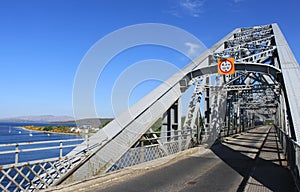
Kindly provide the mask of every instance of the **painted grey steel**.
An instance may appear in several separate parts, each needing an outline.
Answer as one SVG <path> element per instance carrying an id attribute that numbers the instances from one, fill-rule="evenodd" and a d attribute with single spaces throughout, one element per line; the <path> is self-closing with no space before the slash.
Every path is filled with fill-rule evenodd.
<path id="1" fill-rule="evenodd" d="M 13 166 L 19 166 L 19 155 L 25 153 L 35 151 L 46 151 L 54 149 L 59 149 L 59 155 L 58 159 L 63 157 L 62 154 L 64 148 L 73 148 L 77 146 L 79 144 L 67 144 L 65 143 L 76 142 L 82 143 L 83 139 L 68 139 L 66 140 L 51 140 L 47 141 L 27 142 L 14 143 L 4 144 L 0 144 L 0 146 L 2 149 L 2 151 L 0 151 L 0 155 L 9 154 L 14 154 L 15 158 L 14 164 L 10 165 L 2 165 L 2 167 Z M 37 147 L 34 145 L 40 145 L 43 144 L 57 144 L 56 146 L 48 147 Z M 28 147 L 24 149 L 20 149 L 21 146 L 26 146 Z M 10 150 L 11 146 L 16 148 L 14 150 Z M 27 163 L 31 163 L 30 161 L 28 162 L 27 160 Z M 48 159 L 44 159 L 42 160 L 46 160 Z"/>
<path id="2" fill-rule="evenodd" d="M 244 33 L 240 29 L 236 29 L 222 40 L 191 63 L 185 67 L 182 71 L 178 72 L 122 115 L 109 124 L 102 130 L 97 133 L 90 139 L 91 145 L 104 139 L 108 139 L 95 152 L 91 154 L 88 162 L 81 166 L 71 174 L 74 180 L 86 178 L 98 173 L 107 171 L 113 164 L 125 154 L 151 126 L 155 122 L 162 117 L 165 112 L 169 110 L 180 97 L 182 92 L 193 78 L 208 74 L 216 74 L 217 70 L 216 65 L 216 59 L 227 55 L 231 52 L 225 49 L 224 42 L 235 45 L 235 44 L 248 43 L 254 40 L 249 38 L 238 37 L 235 39 L 234 34 Z M 269 46 L 270 42 L 269 38 L 272 36 L 270 26 L 259 27 L 253 31 L 262 32 L 259 37 L 254 38 L 255 42 L 262 38 L 268 42 L 257 52 L 253 53 L 244 57 L 240 54 L 236 55 L 237 62 L 236 66 L 237 70 L 246 71 L 260 71 L 263 73 L 269 73 L 275 76 L 280 70 L 273 66 L 256 62 L 267 61 L 275 49 L 274 46 Z M 83 149 L 88 144 L 85 143 L 74 150 L 73 154 Z M 66 183 L 74 181 L 70 179 L 66 181 Z M 150 123 L 143 124 L 140 122 L 148 122 Z M 90 169 L 90 167 L 98 167 L 94 169 Z M 262 29 L 266 27 L 266 32 Z M 150 113 L 152 118 L 149 120 Z M 181 86 L 185 83 L 185 87 Z"/>
<path id="3" fill-rule="evenodd" d="M 181 112 L 180 105 L 181 107 L 180 97 L 163 115 L 163 120 L 161 128 L 161 140 L 160 142 L 164 143 L 169 141 L 172 140 L 177 140 L 178 134 L 180 130 L 181 132 Z"/>
<path id="4" fill-rule="evenodd" d="M 289 118 L 291 129 L 295 131 L 295 137 L 296 141 L 300 142 L 300 103 L 298 94 L 300 93 L 300 79 L 300 70 L 299 65 L 294 56 L 289 46 L 284 37 L 277 24 L 273 24 L 272 27 L 274 32 L 277 49 L 279 60 L 280 67 L 282 71 L 283 79 L 286 95 L 286 100 L 288 108 Z"/>
<path id="5" fill-rule="evenodd" d="M 195 78 L 194 86 L 194 90 L 193 92 L 190 100 L 188 109 L 183 126 L 183 131 L 187 133 L 190 128 L 198 131 L 194 134 L 197 134 L 197 138 L 195 138 L 197 142 L 200 142 L 200 130 L 201 128 L 199 123 L 200 123 L 201 114 L 200 107 L 200 103 L 203 93 L 205 85 L 202 80 L 206 78 L 205 77 L 203 78 L 198 78 L 200 79 Z M 186 145 L 181 144 L 185 147 L 189 144 L 187 143 L 184 144 Z M 189 135 L 190 136 L 193 134 Z"/>
<path id="6" fill-rule="evenodd" d="M 7 155 L 11 154 L 15 156 L 14 164 L 0 165 L 0 187 L 1 191 L 26 191 L 36 190 L 47 187 L 51 186 L 51 182 L 47 182 L 55 179 L 55 177 L 59 176 L 73 165 L 76 164 L 78 157 L 68 158 L 62 157 L 62 150 L 65 148 L 75 147 L 77 144 L 67 144 L 73 142 L 82 142 L 84 139 L 69 139 L 67 140 L 55 140 L 45 141 L 31 142 L 27 142 L 4 144 L 0 145 L 2 151 L 0 151 L 0 155 Z M 41 151 L 46 152 L 55 149 L 59 150 L 59 157 L 23 162 L 19 162 L 19 155 L 26 155 L 26 153 L 34 151 Z M 56 146 L 48 147 L 36 147 L 42 144 L 57 144 Z M 13 146 L 16 150 L 10 150 Z M 26 148 L 21 148 L 26 145 Z M 52 178 L 51 180 L 47 178 Z"/>
<path id="7" fill-rule="evenodd" d="M 299 137 L 299 104 L 297 100 L 295 91 L 299 91 L 299 84 L 295 85 L 294 81 L 300 78 L 299 67 L 277 25 L 268 25 L 236 29 L 221 40 L 212 47 L 166 81 L 113 121 L 69 153 L 66 158 L 70 159 L 75 158 L 74 162 L 66 163 L 62 161 L 56 163 L 60 166 L 68 165 L 63 171 L 52 176 L 53 168 L 47 169 L 42 176 L 37 175 L 35 181 L 43 184 L 27 187 L 31 189 L 42 188 L 83 179 L 102 173 L 178 152 L 192 146 L 195 141 L 210 145 L 221 135 L 234 134 L 255 126 L 258 123 L 269 119 L 274 120 L 275 116 L 280 116 L 280 124 L 285 125 L 284 130 L 292 136 Z M 235 60 L 236 73 L 232 75 L 217 75 L 217 60 L 233 56 Z M 182 94 L 194 83 L 195 88 L 190 103 L 187 116 L 181 128 L 180 102 Z M 163 121 L 162 129 L 157 132 L 152 130 L 151 126 L 160 119 Z M 204 98 L 205 109 L 203 110 L 205 119 L 203 126 L 200 101 Z"/>
<path id="8" fill-rule="evenodd" d="M 287 159 L 288 164 L 297 188 L 297 192 L 298 191 L 300 190 L 300 180 L 299 176 L 300 172 L 300 148 L 299 142 L 295 142 L 286 132 L 279 127 L 276 127 L 276 131 L 280 142 L 282 144 L 283 150 Z"/>
<path id="9" fill-rule="evenodd" d="M 182 81 L 186 75 L 197 68 L 207 66 L 210 64 L 209 57 L 210 54 L 223 46 L 223 41 L 227 39 L 233 35 L 235 31 L 234 31 L 203 54 L 174 75 L 137 103 L 126 112 L 121 115 L 90 138 L 89 145 L 94 145 L 98 143 L 103 143 L 90 153 L 87 161 L 76 169 L 69 173 L 72 177 L 65 178 L 55 182 L 60 183 L 62 182 L 67 183 L 86 178 L 102 172 L 105 172 L 119 160 L 157 120 L 162 117 L 165 112 L 179 99 L 183 92 L 189 85 L 187 84 L 183 86 L 184 83 Z M 85 143 L 73 150 L 68 156 L 73 156 L 78 152 L 83 150 L 89 144 Z M 148 119 L 151 113 L 152 118 Z"/>

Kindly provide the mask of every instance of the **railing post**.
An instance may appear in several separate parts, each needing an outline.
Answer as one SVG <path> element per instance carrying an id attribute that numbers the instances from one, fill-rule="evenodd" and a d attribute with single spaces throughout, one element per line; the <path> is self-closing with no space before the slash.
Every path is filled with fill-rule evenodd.
<path id="1" fill-rule="evenodd" d="M 60 157 L 58 158 L 62 159 L 63 153 L 63 144 L 61 140 L 60 143 Z"/>
<path id="2" fill-rule="evenodd" d="M 295 147 L 295 164 L 296 168 L 295 170 L 296 174 L 295 172 L 296 178 L 296 180 L 298 187 L 299 190 L 299 178 L 300 180 L 299 176 L 300 176 L 299 170 L 299 166 L 300 160 L 299 162 L 300 158 L 299 155 L 300 155 L 299 153 L 300 149 L 296 144 Z"/>
<path id="3" fill-rule="evenodd" d="M 87 153 L 90 149 L 89 148 L 89 135 L 87 135 Z"/>
<path id="4" fill-rule="evenodd" d="M 15 156 L 15 164 L 19 163 L 18 162 L 19 154 L 19 145 L 20 144 L 16 143 Z"/>
<path id="5" fill-rule="evenodd" d="M 141 151 L 140 150 L 141 155 L 140 162 L 137 163 L 141 163 L 145 162 L 145 155 L 146 157 L 145 152 L 146 151 L 144 145 L 144 140 L 143 142 L 142 140 L 140 149 Z"/>

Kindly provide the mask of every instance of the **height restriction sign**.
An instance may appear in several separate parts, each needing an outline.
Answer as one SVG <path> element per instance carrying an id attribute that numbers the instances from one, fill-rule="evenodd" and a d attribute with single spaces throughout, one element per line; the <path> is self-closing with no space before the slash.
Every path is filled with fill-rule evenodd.
<path id="1" fill-rule="evenodd" d="M 226 75 L 229 74 L 234 74 L 235 70 L 234 65 L 234 58 L 226 58 L 222 59 L 219 59 L 218 62 L 218 74 Z"/>

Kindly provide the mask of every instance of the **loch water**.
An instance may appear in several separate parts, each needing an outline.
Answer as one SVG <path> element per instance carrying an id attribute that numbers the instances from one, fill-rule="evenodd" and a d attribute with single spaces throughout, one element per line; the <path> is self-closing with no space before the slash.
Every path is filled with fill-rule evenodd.
<path id="1" fill-rule="evenodd" d="M 14 150 L 16 149 L 15 145 L 7 147 L 5 144 L 14 144 L 28 142 L 46 141 L 57 140 L 79 139 L 83 138 L 80 136 L 68 134 L 61 134 L 49 133 L 33 131 L 26 130 L 21 128 L 23 126 L 33 125 L 38 126 L 56 125 L 58 124 L 36 123 L 27 123 L 5 122 L 0 122 L 0 151 Z M 26 162 L 34 160 L 44 159 L 58 157 L 59 155 L 59 149 L 50 149 L 52 150 L 47 150 L 27 152 L 21 153 L 18 154 L 19 162 Z M 15 153 L 10 154 L 0 154 L 0 165 L 11 164 L 15 163 Z M 59 143 L 48 143 L 44 144 L 28 145 L 23 145 L 19 146 L 19 149 L 26 149 L 34 147 L 37 148 L 42 148 L 46 147 L 59 146 Z M 71 151 L 74 147 L 70 148 L 63 148 L 63 154 L 64 155 Z M 73 142 L 68 142 L 69 145 L 74 144 L 78 144 L 82 141 L 77 141 Z M 75 126 L 75 124 L 64 124 L 62 125 Z"/>

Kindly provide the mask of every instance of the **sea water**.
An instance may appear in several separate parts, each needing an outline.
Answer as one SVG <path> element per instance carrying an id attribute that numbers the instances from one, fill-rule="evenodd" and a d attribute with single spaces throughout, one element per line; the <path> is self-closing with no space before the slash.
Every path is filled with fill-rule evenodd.
<path id="1" fill-rule="evenodd" d="M 44 126 L 51 125 L 55 126 L 57 124 L 33 123 L 26 123 L 4 122 L 0 122 L 0 144 L 9 144 L 13 143 L 14 144 L 26 142 L 48 141 L 53 140 L 81 139 L 83 137 L 69 134 L 56 134 L 52 133 L 50 134 L 43 132 L 31 131 L 23 129 L 20 127 L 29 125 L 40 126 Z M 50 158 L 59 157 L 59 149 L 52 149 L 50 150 L 37 151 L 29 152 L 19 153 L 19 162 L 26 162 L 34 160 L 45 159 Z M 15 161 L 15 153 L 10 154 L 0 154 L 0 165 L 13 164 Z M 20 146 L 19 149 L 26 149 L 34 147 L 38 147 L 39 148 L 44 147 L 59 146 L 59 143 L 49 143 L 45 144 L 28 145 Z M 0 147 L 0 151 L 15 150 L 16 148 L 15 146 L 5 147 Z M 74 147 L 72 148 L 63 148 L 63 154 L 64 155 L 71 151 Z M 68 142 L 67 145 L 74 144 L 80 144 L 80 140 L 75 142 Z M 64 124 L 62 125 L 75 126 L 75 124 Z"/>

